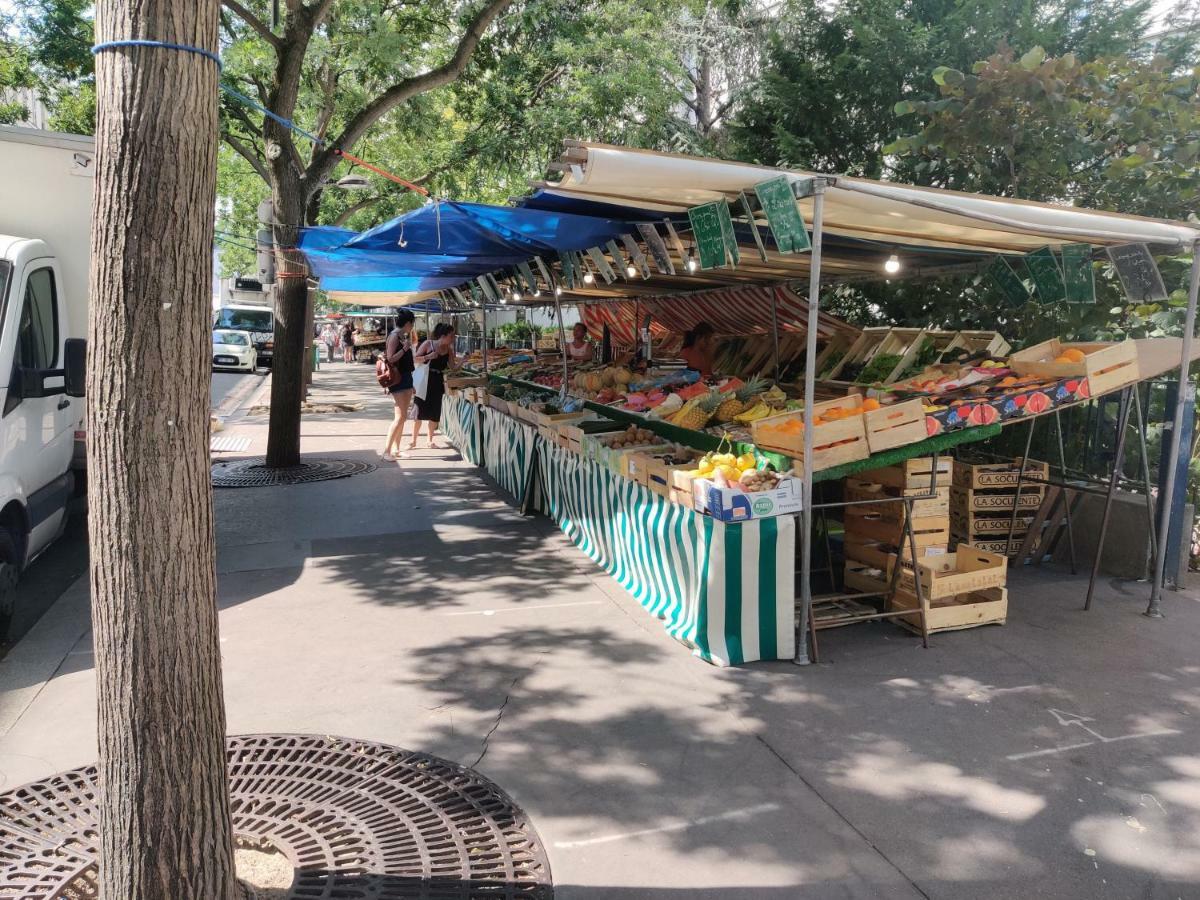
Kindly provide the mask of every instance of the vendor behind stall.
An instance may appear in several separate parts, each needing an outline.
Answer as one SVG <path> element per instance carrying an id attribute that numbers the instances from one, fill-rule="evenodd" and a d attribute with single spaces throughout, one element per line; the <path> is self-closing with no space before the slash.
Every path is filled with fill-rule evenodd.
<path id="1" fill-rule="evenodd" d="M 698 371 L 704 379 L 712 376 L 714 351 L 716 346 L 715 331 L 710 323 L 702 321 L 698 323 L 689 331 L 685 333 L 681 350 L 679 355 L 687 364 L 689 368 Z"/>
<path id="2" fill-rule="evenodd" d="M 573 326 L 573 338 L 567 345 L 567 351 L 569 360 L 574 363 L 592 362 L 594 353 L 593 346 L 587 338 L 587 326 L 580 321 Z"/>

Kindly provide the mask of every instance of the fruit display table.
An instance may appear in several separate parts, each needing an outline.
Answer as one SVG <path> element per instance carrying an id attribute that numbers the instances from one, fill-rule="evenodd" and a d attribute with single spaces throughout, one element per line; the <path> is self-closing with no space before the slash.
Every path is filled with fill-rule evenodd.
<path id="1" fill-rule="evenodd" d="M 634 597 L 651 614 L 662 620 L 668 633 L 703 660 L 721 666 L 771 659 L 791 659 L 795 649 L 795 518 L 784 516 L 727 524 L 677 504 L 605 466 L 546 440 L 531 426 L 491 408 L 448 396 L 443 403 L 442 431 L 468 458 L 475 439 L 479 462 L 506 492 L 553 518 L 565 535 Z"/>

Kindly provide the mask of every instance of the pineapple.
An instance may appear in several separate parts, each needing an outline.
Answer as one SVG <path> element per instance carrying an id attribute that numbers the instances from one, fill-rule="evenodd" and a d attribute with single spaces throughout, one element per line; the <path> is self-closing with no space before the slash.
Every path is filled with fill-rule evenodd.
<path id="1" fill-rule="evenodd" d="M 694 398 L 686 404 L 673 419 L 673 423 L 681 427 L 698 431 L 703 430 L 725 398 L 718 391 L 711 391 L 710 393 Z"/>
<path id="2" fill-rule="evenodd" d="M 747 409 L 747 402 L 754 396 L 762 392 L 765 387 L 765 381 L 756 378 L 741 387 L 725 395 L 723 400 L 716 410 L 713 417 L 715 422 L 721 424 L 727 423 L 733 420 Z"/>

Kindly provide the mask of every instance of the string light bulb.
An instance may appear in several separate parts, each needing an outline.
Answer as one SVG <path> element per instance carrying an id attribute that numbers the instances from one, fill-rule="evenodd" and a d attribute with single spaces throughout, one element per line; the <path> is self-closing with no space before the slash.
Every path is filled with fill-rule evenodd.
<path id="1" fill-rule="evenodd" d="M 696 271 L 698 267 L 697 261 L 693 258 L 689 256 L 687 260 L 686 265 L 687 271 L 691 273 Z"/>
<path id="2" fill-rule="evenodd" d="M 631 278 L 636 276 L 638 271 L 634 265 L 630 264 L 626 266 L 626 274 Z"/>
<path id="3" fill-rule="evenodd" d="M 563 296 L 563 288 L 560 286 L 555 286 L 555 296 Z"/>
<path id="4" fill-rule="evenodd" d="M 901 270 L 901 262 L 896 254 L 891 254 L 884 264 L 884 271 L 889 274 L 895 274 Z"/>
<path id="5" fill-rule="evenodd" d="M 539 288 L 535 288 L 532 294 L 532 296 L 536 298 L 541 296 L 541 292 Z"/>
<path id="6" fill-rule="evenodd" d="M 583 279 L 584 283 L 591 285 L 590 284 L 594 283 L 595 277 L 590 271 L 584 274 Z"/>
<path id="7" fill-rule="evenodd" d="M 512 293 L 512 299 L 517 302 L 522 301 L 522 296 L 519 291 L 515 290 Z"/>

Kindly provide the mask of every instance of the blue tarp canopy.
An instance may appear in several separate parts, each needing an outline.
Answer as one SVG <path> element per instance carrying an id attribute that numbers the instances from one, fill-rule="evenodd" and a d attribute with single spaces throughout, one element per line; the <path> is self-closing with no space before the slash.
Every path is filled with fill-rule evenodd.
<path id="1" fill-rule="evenodd" d="M 492 206 L 481 204 L 437 201 L 360 234 L 337 227 L 313 227 L 302 229 L 300 245 L 323 289 L 330 292 L 370 292 L 419 293 L 455 287 L 475 277 L 526 262 L 535 256 L 555 256 L 560 251 L 602 246 L 633 229 L 629 221 L 543 210 Z"/>

